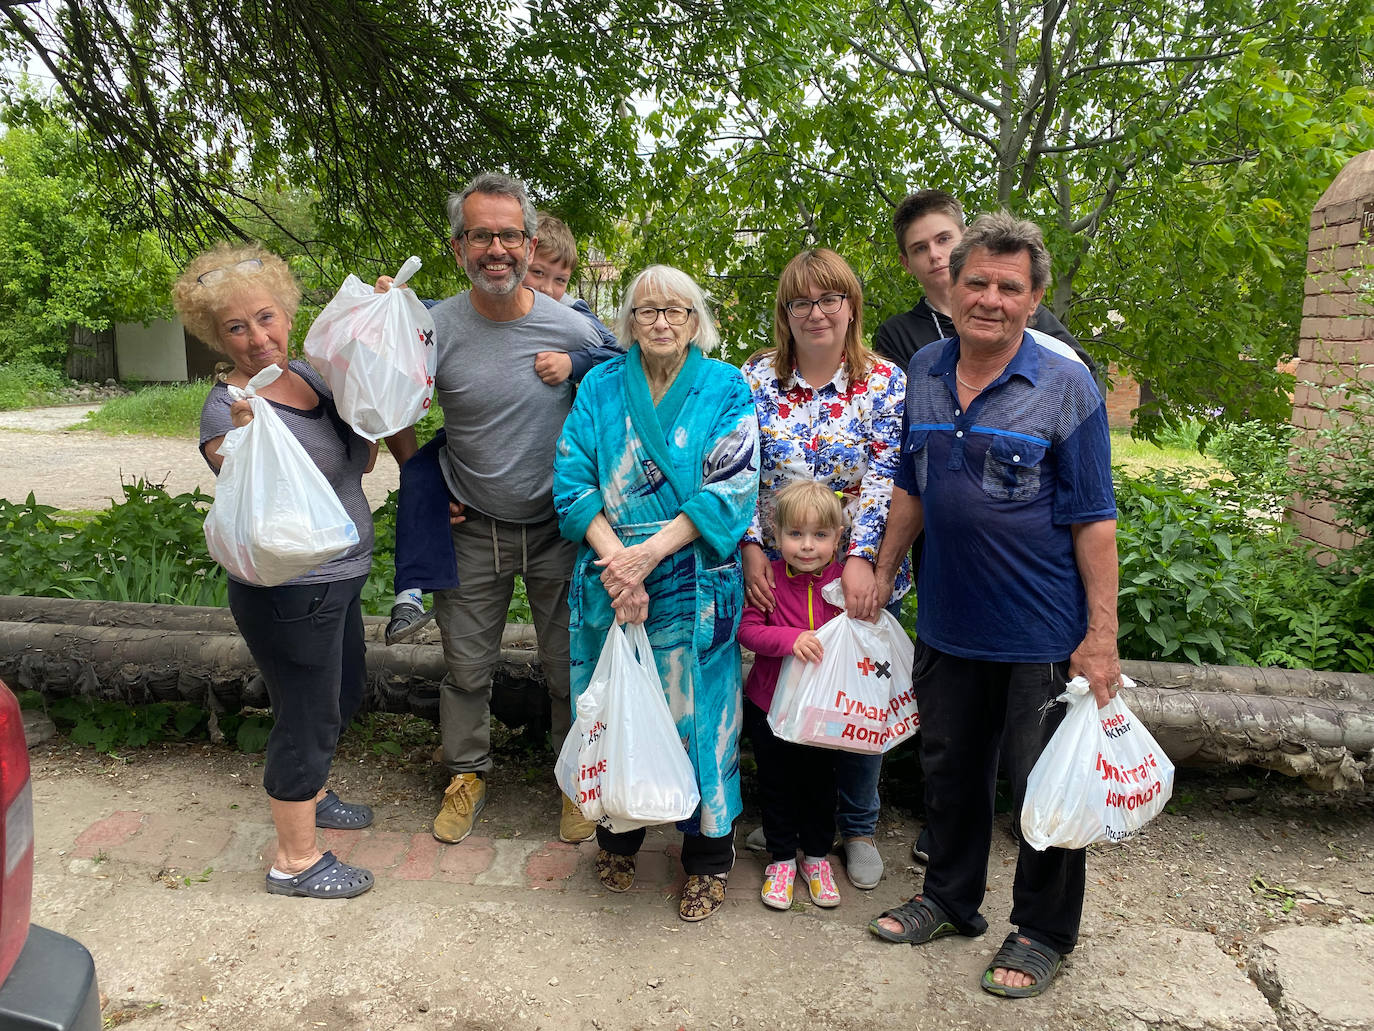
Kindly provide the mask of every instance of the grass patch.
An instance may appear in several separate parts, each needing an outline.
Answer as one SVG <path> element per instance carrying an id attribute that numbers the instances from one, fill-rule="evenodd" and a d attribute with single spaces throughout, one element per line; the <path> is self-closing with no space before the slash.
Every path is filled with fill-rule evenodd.
<path id="1" fill-rule="evenodd" d="M 58 391 L 66 382 L 59 370 L 31 362 L 13 362 L 0 365 L 0 410 L 10 410 L 55 403 L 59 398 Z"/>
<path id="2" fill-rule="evenodd" d="M 214 381 L 209 378 L 189 383 L 149 385 L 139 388 L 131 395 L 108 400 L 78 424 L 80 428 L 106 433 L 163 436 L 197 439 L 201 410 Z M 419 445 L 425 444 L 444 423 L 437 403 L 429 409 L 415 427 Z M 18 404 L 9 407 L 24 407 Z"/>
<path id="3" fill-rule="evenodd" d="M 87 416 L 81 427 L 111 434 L 131 434 L 193 438 L 198 437 L 200 413 L 212 384 L 210 378 L 189 383 L 145 386 L 128 396 L 111 399 Z"/>
<path id="4" fill-rule="evenodd" d="M 1131 476 L 1148 477 L 1155 469 L 1187 473 L 1200 484 L 1214 477 L 1224 477 L 1228 474 L 1221 463 L 1210 457 L 1198 453 L 1197 448 L 1172 444 L 1158 445 L 1142 439 L 1132 439 L 1129 429 L 1113 429 L 1111 434 L 1112 464 L 1123 467 Z"/>

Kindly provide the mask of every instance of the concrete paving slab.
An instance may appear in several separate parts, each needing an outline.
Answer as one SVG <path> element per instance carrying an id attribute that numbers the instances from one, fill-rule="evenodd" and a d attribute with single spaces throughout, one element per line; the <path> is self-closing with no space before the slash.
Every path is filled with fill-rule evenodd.
<path id="1" fill-rule="evenodd" d="M 1276 1031 L 1280 1026 L 1265 998 L 1230 956 L 1222 952 L 1210 934 L 1171 928 L 1153 928 L 1150 934 L 1136 935 L 1128 931 L 1076 950 L 1072 976 L 1056 989 L 1070 991 L 1083 1014 L 1095 1014 L 1094 1025 L 1109 1016 L 1131 1019 L 1153 1031 L 1168 1029 L 1229 1029 L 1233 1031 Z"/>
<path id="2" fill-rule="evenodd" d="M 1369 1031 L 1374 1028 L 1374 926 L 1350 923 L 1327 927 L 1302 926 L 1281 929 L 1265 935 L 1251 962 L 1251 974 L 1278 1011 L 1285 1031 Z"/>

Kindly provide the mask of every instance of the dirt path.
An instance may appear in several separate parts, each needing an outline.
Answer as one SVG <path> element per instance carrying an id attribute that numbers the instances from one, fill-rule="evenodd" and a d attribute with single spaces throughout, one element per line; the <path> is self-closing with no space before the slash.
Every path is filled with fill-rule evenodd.
<path id="1" fill-rule="evenodd" d="M 202 458 L 193 439 L 104 434 L 82 429 L 70 430 L 94 406 L 76 405 L 0 413 L 0 497 L 19 504 L 32 492 L 37 502 L 68 511 L 103 509 L 122 496 L 121 484 L 143 480 L 164 485 L 171 494 L 198 489 L 213 495 L 215 477 Z M 381 454 L 374 472 L 364 478 L 364 489 L 374 510 L 398 484 L 398 470 L 387 454 Z"/>
<path id="2" fill-rule="evenodd" d="M 414 743 L 401 758 L 377 755 L 350 732 L 332 777 L 343 796 L 373 804 L 378 822 L 366 832 L 326 832 L 327 846 L 375 871 L 376 889 L 352 901 L 318 902 L 268 896 L 261 885 L 273 840 L 257 759 L 209 745 L 176 745 L 107 757 L 58 741 L 33 749 L 37 852 L 34 920 L 82 939 L 96 957 L 108 1021 L 152 1030 L 321 1028 L 606 1031 L 709 1028 L 942 1031 L 956 1028 L 1157 1031 L 1370 1031 L 1374 1022 L 1374 799 L 1318 795 L 1276 776 L 1257 783 L 1243 774 L 1181 771 L 1173 805 L 1135 841 L 1090 851 L 1082 938 L 1065 973 L 1045 998 L 1012 1004 L 979 991 L 977 979 L 1006 930 L 1015 853 L 1000 816 L 988 869 L 987 934 L 914 948 L 880 942 L 865 930 L 869 918 L 920 889 L 909 849 L 919 826 L 895 805 L 885 806 L 878 838 L 889 872 L 874 891 L 860 893 L 840 877 L 842 905 L 825 912 L 802 900 L 782 914 L 760 905 L 761 861 L 741 848 L 724 910 L 702 925 L 687 925 L 675 915 L 681 879 L 673 833 L 651 829 L 633 890 L 610 896 L 595 881 L 592 842 L 574 848 L 552 840 L 558 808 L 547 756 L 499 753 L 486 808 L 472 836 L 459 846 L 438 846 L 427 830 L 444 778 L 427 757 L 433 740 Z M 737 841 L 755 824 L 745 817 Z"/>

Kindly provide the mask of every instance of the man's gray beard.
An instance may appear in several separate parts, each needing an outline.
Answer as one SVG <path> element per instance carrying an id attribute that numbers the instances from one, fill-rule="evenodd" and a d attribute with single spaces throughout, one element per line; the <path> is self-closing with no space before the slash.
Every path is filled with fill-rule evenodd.
<path id="1" fill-rule="evenodd" d="M 512 273 L 507 285 L 503 287 L 493 287 L 478 260 L 471 260 L 465 263 L 465 269 L 474 288 L 493 296 L 506 296 L 513 293 L 522 285 L 529 266 L 529 261 L 518 259 L 513 264 Z"/>

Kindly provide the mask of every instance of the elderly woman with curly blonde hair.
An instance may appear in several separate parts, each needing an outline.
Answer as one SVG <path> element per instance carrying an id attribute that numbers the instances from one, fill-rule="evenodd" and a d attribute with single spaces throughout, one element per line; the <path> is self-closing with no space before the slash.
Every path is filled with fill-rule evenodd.
<path id="1" fill-rule="evenodd" d="M 358 530 L 358 545 L 281 586 L 263 587 L 229 577 L 229 602 L 234 618 L 266 683 L 275 721 L 268 742 L 263 777 L 277 834 L 277 850 L 265 884 L 270 893 L 313 898 L 348 898 L 368 890 L 374 882 L 370 871 L 344 864 L 317 844 L 316 828 L 359 829 L 373 822 L 370 806 L 346 803 L 325 786 L 339 737 L 363 699 L 365 675 L 361 590 L 370 569 L 373 538 L 371 514 L 361 486 L 361 476 L 372 468 L 377 448 L 344 423 L 323 380 L 305 361 L 288 359 L 289 336 L 301 292 L 284 260 L 258 246 L 222 244 L 196 257 L 173 287 L 173 303 L 189 331 L 226 356 L 201 413 L 200 451 L 217 474 L 223 461 L 219 450 L 227 433 L 253 420 L 250 403 L 230 397 L 227 386 L 245 387 L 253 375 L 274 364 L 284 371 L 259 392 L 323 474 Z"/>

